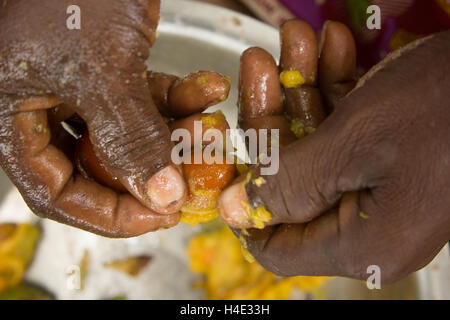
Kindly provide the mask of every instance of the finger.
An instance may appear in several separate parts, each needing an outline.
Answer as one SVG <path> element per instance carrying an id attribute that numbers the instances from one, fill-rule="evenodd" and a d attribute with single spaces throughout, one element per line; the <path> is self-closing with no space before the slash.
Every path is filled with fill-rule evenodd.
<path id="1" fill-rule="evenodd" d="M 45 110 L 21 111 L 21 103 L 3 98 L 1 105 L 6 109 L 15 110 L 3 118 L 6 130 L 2 137 L 1 143 L 3 150 L 9 150 L 1 155 L 2 164 L 11 180 L 19 189 L 30 208 L 38 215 L 49 218 L 106 236 L 117 237 L 126 237 L 136 235 L 161 228 L 170 227 L 178 222 L 178 215 L 159 215 L 146 208 L 135 199 L 130 196 L 121 195 L 92 181 L 89 181 L 74 173 L 72 163 L 61 151 L 50 144 L 51 137 Z"/>
<path id="2" fill-rule="evenodd" d="M 164 116 L 169 118 L 173 116 L 170 112 L 168 95 L 169 91 L 172 86 L 179 78 L 173 75 L 163 73 L 153 72 L 147 72 L 147 79 L 152 97 L 153 100 L 160 113 Z"/>
<path id="3" fill-rule="evenodd" d="M 327 21 L 324 25 L 321 36 L 320 44 L 321 50 L 319 64 L 319 70 L 320 88 L 325 99 L 328 111 L 331 112 L 335 109 L 336 104 L 353 89 L 356 83 L 356 45 L 352 34 L 348 27 L 339 22 L 331 21 Z"/>
<path id="4" fill-rule="evenodd" d="M 226 100 L 228 96 L 230 88 L 230 78 L 218 73 L 207 71 L 197 71 L 199 72 L 189 74 L 185 78 L 176 80 L 170 88 L 168 96 L 169 104 L 169 113 L 176 118 L 188 116 L 194 113 L 200 112 L 211 106 L 215 105 Z"/>
<path id="5" fill-rule="evenodd" d="M 101 91 L 106 93 L 106 97 L 99 97 L 95 92 L 85 92 L 85 98 L 78 109 L 80 114 L 87 124 L 90 138 L 97 156 L 109 172 L 118 178 L 125 187 L 146 206 L 159 213 L 176 213 L 182 205 L 186 196 L 186 187 L 181 174 L 171 163 L 170 155 L 171 149 L 170 132 L 151 99 L 147 84 L 137 79 L 130 79 L 130 87 L 127 86 L 126 80 L 122 78 L 113 83 L 98 80 L 107 86 Z"/>
<path id="6" fill-rule="evenodd" d="M 304 83 L 308 85 L 315 86 L 317 83 L 318 48 L 318 44 L 315 32 L 309 24 L 301 20 L 290 20 L 282 25 L 280 29 L 281 45 L 281 51 L 280 66 L 282 71 L 294 70 L 299 71 L 304 79 Z"/>
<path id="7" fill-rule="evenodd" d="M 65 186 L 63 191 L 55 202 L 55 207 L 58 212 L 45 216 L 48 218 L 105 236 L 122 238 L 136 236 L 161 229 L 173 227 L 179 223 L 179 214 L 162 215 L 155 212 L 144 206 L 132 196 L 129 194 L 119 194 L 94 182 L 77 175 Z M 89 206 L 85 205 L 89 202 Z M 64 215 L 60 214 L 64 211 Z"/>
<path id="8" fill-rule="evenodd" d="M 207 71 L 199 71 L 195 73 L 192 73 L 181 79 L 175 76 L 162 73 L 150 72 L 147 77 L 153 99 L 159 110 L 164 116 L 178 118 L 187 116 L 204 111 L 208 107 L 215 105 L 226 100 L 230 90 L 230 78 L 218 73 Z"/>
<path id="9" fill-rule="evenodd" d="M 288 121 L 284 115 L 274 115 L 272 116 L 267 116 L 251 119 L 246 119 L 241 128 L 245 130 L 252 129 L 256 130 L 256 132 L 260 132 L 261 129 L 267 130 L 267 140 L 269 144 L 271 140 L 271 134 L 273 129 L 279 130 L 279 146 L 285 146 L 295 141 L 296 137 L 291 129 L 291 126 Z M 259 134 L 258 137 L 259 140 Z"/>
<path id="10" fill-rule="evenodd" d="M 240 121 L 244 122 L 248 119 L 256 118 L 265 116 L 280 115 L 283 111 L 283 102 L 281 89 L 279 81 L 278 70 L 275 60 L 268 52 L 263 49 L 255 47 L 247 50 L 243 53 L 241 58 L 240 77 L 239 89 Z"/>
<path id="11" fill-rule="evenodd" d="M 281 31 L 282 46 L 281 61 L 281 71 L 296 71 L 305 77 L 305 84 L 291 88 L 285 88 L 287 111 L 293 119 L 289 126 L 281 119 L 277 119 L 276 125 L 280 130 L 280 139 L 290 143 L 296 140 L 292 133 L 299 138 L 304 136 L 310 130 L 315 130 L 324 119 L 325 115 L 319 91 L 316 86 L 317 82 L 318 45 L 314 30 L 306 23 L 299 20 L 293 20 L 283 25 Z M 250 180 L 246 184 L 238 183 L 228 189 L 223 193 L 219 203 L 223 219 L 233 227 L 253 227 L 256 223 L 249 218 L 255 215 L 249 207 L 257 210 L 260 206 L 265 209 L 261 199 L 271 199 L 279 197 L 281 203 L 284 203 L 283 195 L 277 185 L 271 188 L 255 182 L 265 178 L 259 176 L 259 171 L 251 172 Z M 276 215 L 271 217 L 270 221 L 265 221 L 265 225 L 271 225 L 290 222 L 297 219 L 284 209 L 281 214 L 274 201 L 270 201 L 272 205 L 270 212 L 276 212 Z M 254 128 L 269 127 L 276 122 L 272 119 L 263 123 L 260 118 L 252 123 L 247 119 L 246 126 Z M 285 172 L 283 178 L 289 180 L 289 173 Z M 260 188 L 267 191 L 263 196 Z M 253 193 L 254 188 L 259 191 Z M 288 188 L 284 192 L 289 194 Z M 294 170 L 289 167 L 289 171 Z"/>
<path id="12" fill-rule="evenodd" d="M 285 145 L 295 140 L 295 135 L 291 132 L 289 123 L 283 114 L 283 98 L 279 80 L 278 69 L 272 56 L 267 52 L 260 48 L 250 48 L 244 52 L 241 58 L 240 81 L 239 88 L 240 92 L 239 109 L 239 126 L 245 130 L 250 129 L 280 129 L 280 144 Z"/>
<path id="13" fill-rule="evenodd" d="M 286 107 L 286 111 L 294 121 L 301 123 L 305 127 L 316 128 L 326 117 L 319 89 L 317 87 L 318 51 L 318 44 L 315 32 L 306 22 L 299 20 L 291 20 L 282 25 L 281 30 L 281 55 L 280 66 L 282 72 L 280 76 L 285 87 Z M 301 72 L 298 76 L 302 81 L 295 83 L 290 83 L 289 79 L 285 79 L 288 75 L 293 76 L 295 72 Z"/>

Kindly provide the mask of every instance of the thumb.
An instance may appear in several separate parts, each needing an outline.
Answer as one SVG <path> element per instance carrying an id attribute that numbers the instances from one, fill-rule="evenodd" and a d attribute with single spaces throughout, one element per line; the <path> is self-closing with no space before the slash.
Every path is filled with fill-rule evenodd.
<path id="1" fill-rule="evenodd" d="M 166 124 L 152 101 L 146 81 L 134 81 L 130 79 L 129 88 L 124 84 L 110 87 L 111 82 L 106 82 L 104 92 L 109 93 L 99 101 L 95 97 L 88 95 L 83 96 L 86 102 L 80 108 L 88 127 L 89 135 L 96 154 L 107 171 L 119 179 L 126 188 L 147 207 L 159 213 L 172 213 L 177 212 L 184 202 L 186 191 L 185 184 L 179 169 L 172 164 L 170 159 L 171 149 L 170 133 Z"/>
<path id="2" fill-rule="evenodd" d="M 171 150 L 170 132 L 152 100 L 147 78 L 147 68 L 146 63 L 159 18 L 159 1 L 133 1 L 124 8 L 125 12 L 120 16 L 121 25 L 115 22 L 119 18 L 107 20 L 98 18 L 98 7 L 104 2 L 87 6 L 83 27 L 79 33 L 67 33 L 62 42 L 69 42 L 63 47 L 74 48 L 73 53 L 67 54 L 65 67 L 59 67 L 53 76 L 55 80 L 50 82 L 51 90 L 66 104 L 73 107 L 87 124 L 89 135 L 96 155 L 109 173 L 118 178 L 123 185 L 143 204 L 157 213 L 168 214 L 177 212 L 183 204 L 186 194 L 185 182 L 178 168 L 171 164 L 170 158 Z M 117 14 L 117 1 L 110 9 L 112 15 Z M 67 84 L 60 80 L 69 78 L 73 80 Z"/>
<path id="3" fill-rule="evenodd" d="M 226 223 L 235 228 L 261 227 L 282 223 L 302 223 L 310 221 L 335 206 L 343 193 L 372 187 L 371 182 L 379 178 L 388 162 L 385 156 L 376 154 L 376 148 L 367 148 L 367 141 L 374 142 L 369 138 L 377 135 L 371 135 L 372 130 L 368 128 L 366 120 L 368 116 L 364 110 L 358 109 L 354 99 L 346 98 L 341 102 L 347 107 L 336 110 L 323 122 L 316 132 L 281 149 L 279 159 L 279 171 L 274 175 L 260 176 L 260 167 L 252 168 L 232 185 L 222 193 L 219 203 L 219 211 Z"/>

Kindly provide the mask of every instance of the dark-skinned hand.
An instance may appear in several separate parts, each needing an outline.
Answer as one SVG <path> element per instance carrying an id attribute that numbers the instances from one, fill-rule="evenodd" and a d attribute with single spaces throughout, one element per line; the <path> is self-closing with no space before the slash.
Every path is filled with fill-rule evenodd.
<path id="1" fill-rule="evenodd" d="M 264 182 L 254 183 L 259 174 L 258 167 L 250 169 L 253 178 L 243 187 L 242 178 L 224 192 L 220 200 L 219 210 L 224 221 L 245 239 L 250 253 L 268 270 L 283 276 L 306 275 L 342 276 L 360 279 L 368 279 L 367 268 L 371 265 L 380 266 L 382 283 L 394 282 L 428 264 L 450 238 L 450 31 L 419 40 L 392 54 L 356 82 L 356 49 L 351 33 L 344 25 L 334 22 L 326 23 L 319 42 L 312 28 L 302 21 L 289 21 L 281 27 L 282 48 L 280 70 L 299 70 L 307 82 L 298 88 L 284 90 L 280 87 L 278 67 L 272 57 L 261 48 L 251 48 L 242 55 L 241 76 L 240 123 L 242 128 L 279 128 L 281 137 L 280 170 L 275 176 L 263 176 Z M 272 218 L 263 229 L 256 229 L 244 204 L 247 200 L 255 208 L 262 206 L 272 213 Z M 318 129 L 299 140 L 292 135 L 287 118 L 300 120 L 305 127 Z M 248 235 L 240 231 L 248 227 Z"/>
<path id="2" fill-rule="evenodd" d="M 186 198 L 186 185 L 179 168 L 170 162 L 171 149 L 170 132 L 162 116 L 177 118 L 197 113 L 209 106 L 219 102 L 228 94 L 229 84 L 225 77 L 214 73 L 202 72 L 181 79 L 168 75 L 147 72 L 146 61 L 155 38 L 159 15 L 160 0 L 13 0 L 0 3 L 0 104 L 2 127 L 0 133 L 1 165 L 20 192 L 28 205 L 37 215 L 110 237 L 128 237 L 176 225 L 179 220 L 178 212 Z M 129 192 L 119 192 L 112 187 L 101 184 L 76 168 L 74 158 L 75 140 L 60 126 L 63 120 L 88 131 L 95 155 L 101 161 L 102 165 Z M 68 7 L 75 4 L 81 8 L 81 30 L 69 30 L 66 25 Z M 196 82 L 199 75 L 208 81 Z"/>

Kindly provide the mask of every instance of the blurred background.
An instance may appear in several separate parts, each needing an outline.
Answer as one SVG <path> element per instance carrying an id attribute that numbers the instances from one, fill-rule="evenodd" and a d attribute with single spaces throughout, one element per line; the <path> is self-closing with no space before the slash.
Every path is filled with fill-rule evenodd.
<path id="1" fill-rule="evenodd" d="M 266 299 L 450 299 L 450 266 L 449 247 L 445 247 L 432 263 L 422 270 L 393 285 L 383 286 L 381 290 L 369 290 L 364 282 L 340 278 L 308 277 L 280 278 L 264 270 L 255 262 L 248 262 L 243 256 L 240 243 L 219 220 L 193 226 L 183 223 L 174 228 L 129 239 L 108 239 L 47 220 L 42 220 L 33 215 L 2 170 L 0 176 L 0 299 Z M 383 21 L 383 29 L 374 32 L 358 28 L 358 16 L 372 1 L 337 1 L 217 0 L 163 0 L 158 40 L 151 53 L 149 69 L 181 76 L 202 69 L 216 71 L 231 77 L 232 87 L 229 99 L 207 111 L 222 110 L 233 129 L 237 123 L 237 88 L 240 54 L 250 46 L 261 46 L 278 58 L 279 54 L 279 38 L 276 26 L 288 19 L 298 16 L 307 20 L 320 31 L 322 20 L 332 16 L 352 26 L 362 53 L 360 68 L 364 70 L 390 52 L 425 34 L 448 28 L 444 19 L 437 18 L 429 25 L 410 27 L 407 17 L 414 17 L 414 13 L 421 8 L 423 1 L 398 1 L 394 9 L 389 7 L 390 16 Z M 448 1 L 430 1 L 426 10 L 439 13 L 450 11 Z M 351 13 L 343 13 L 343 5 Z"/>

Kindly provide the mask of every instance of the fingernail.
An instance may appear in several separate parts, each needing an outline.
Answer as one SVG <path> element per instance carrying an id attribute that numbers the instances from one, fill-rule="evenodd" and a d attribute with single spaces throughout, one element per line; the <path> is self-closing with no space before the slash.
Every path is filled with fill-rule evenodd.
<path id="1" fill-rule="evenodd" d="M 219 213 L 222 218 L 230 227 L 239 228 L 248 228 L 252 226 L 250 219 L 248 210 L 249 200 L 244 186 L 242 182 L 231 186 L 224 191 L 222 193 L 219 199 L 218 208 L 219 206 Z"/>
<path id="2" fill-rule="evenodd" d="M 146 184 L 146 194 L 150 201 L 151 209 L 160 214 L 171 214 L 179 211 L 185 202 L 186 196 L 186 186 L 183 178 L 181 174 L 173 165 L 169 165 L 155 174 Z"/>

